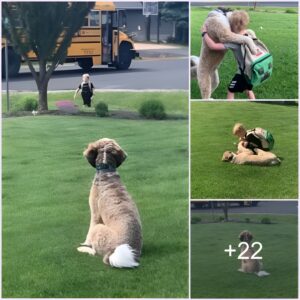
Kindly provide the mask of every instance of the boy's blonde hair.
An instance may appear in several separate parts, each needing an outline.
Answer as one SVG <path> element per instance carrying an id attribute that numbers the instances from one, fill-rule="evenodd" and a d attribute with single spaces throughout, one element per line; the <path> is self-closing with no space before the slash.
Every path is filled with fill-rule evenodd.
<path id="1" fill-rule="evenodd" d="M 236 135 L 241 132 L 246 132 L 246 129 L 242 123 L 236 123 L 233 128 L 233 131 L 232 131 L 234 135 Z"/>
<path id="2" fill-rule="evenodd" d="M 229 18 L 229 22 L 231 27 L 232 32 L 236 33 L 240 33 L 243 30 L 247 29 L 247 27 L 249 23 L 249 16 L 247 12 L 243 10 L 237 10 L 232 12 Z"/>
<path id="3" fill-rule="evenodd" d="M 84 74 L 82 76 L 83 81 L 85 78 L 89 79 L 89 77 L 90 77 L 88 73 Z"/>

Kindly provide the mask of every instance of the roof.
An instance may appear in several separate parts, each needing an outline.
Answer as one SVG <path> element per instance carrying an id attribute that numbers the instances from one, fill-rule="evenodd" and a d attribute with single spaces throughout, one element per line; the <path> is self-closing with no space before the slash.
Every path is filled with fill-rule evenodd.
<path id="1" fill-rule="evenodd" d="M 117 9 L 121 9 L 136 10 L 141 10 L 143 9 L 143 5 L 142 2 L 114 2 L 114 5 L 115 3 Z"/>

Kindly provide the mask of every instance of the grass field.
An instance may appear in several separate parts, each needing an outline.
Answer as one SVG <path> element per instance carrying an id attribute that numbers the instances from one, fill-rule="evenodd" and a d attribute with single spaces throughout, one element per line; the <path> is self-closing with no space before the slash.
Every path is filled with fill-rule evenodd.
<path id="1" fill-rule="evenodd" d="M 38 116 L 31 117 L 8 118 L 3 120 L 3 178 L 2 213 L 3 220 L 2 247 L 2 296 L 6 298 L 32 297 L 53 298 L 111 298 L 115 297 L 138 298 L 188 297 L 188 156 L 187 121 L 140 121 L 74 116 Z M 85 238 L 89 223 L 88 193 L 95 171 L 82 156 L 82 152 L 88 143 L 102 137 L 115 138 L 128 154 L 128 158 L 120 168 L 119 173 L 128 190 L 136 201 L 142 219 L 144 244 L 140 267 L 133 270 L 120 270 L 105 266 L 100 257 L 93 257 L 77 252 L 76 248 Z"/>
<path id="2" fill-rule="evenodd" d="M 254 89 L 257 99 L 298 99 L 298 14 L 288 13 L 283 13 L 287 10 L 283 8 L 277 9 L 260 7 L 257 11 L 249 11 L 250 20 L 249 28 L 253 29 L 257 35 L 268 47 L 273 56 L 274 61 L 274 65 L 272 77 L 262 85 Z M 201 44 L 202 43 L 200 31 L 208 12 L 214 8 L 192 7 L 191 12 L 191 54 L 198 56 L 200 52 Z M 235 59 L 229 50 L 219 69 L 220 81 L 220 85 L 212 95 L 213 99 L 226 99 L 227 87 L 237 69 Z M 191 99 L 197 99 L 201 98 L 197 80 L 191 80 Z M 237 94 L 236 98 L 245 99 L 245 94 Z"/>
<path id="3" fill-rule="evenodd" d="M 296 199 L 298 195 L 298 106 L 275 105 L 263 103 L 235 102 L 192 102 L 191 107 L 191 195 L 192 199 L 263 199 Z M 221 162 L 222 153 L 226 150 L 234 151 L 236 147 L 233 143 L 238 141 L 232 133 L 233 124 L 241 121 L 249 129 L 256 127 L 261 127 L 267 129 L 273 134 L 275 141 L 273 152 L 283 159 L 282 165 L 274 167 L 262 167 L 246 165 L 242 166 Z"/>
<path id="4" fill-rule="evenodd" d="M 163 103 L 168 114 L 187 115 L 188 113 L 188 97 L 186 91 L 168 92 L 98 92 L 96 90 L 92 105 L 100 101 L 103 101 L 108 104 L 109 110 L 117 110 L 138 111 L 141 104 L 145 101 L 154 99 L 162 102 Z M 73 100 L 74 92 L 48 92 L 48 105 L 50 110 L 57 109 L 55 102 L 61 100 Z M 38 99 L 37 93 L 14 93 L 10 95 L 11 101 L 11 110 L 14 111 L 17 105 L 17 103 L 28 97 L 32 97 Z M 89 110 L 82 107 L 82 102 L 81 95 L 78 95 L 74 102 L 82 110 Z M 6 94 L 3 93 L 2 112 L 7 112 Z"/>
<path id="5" fill-rule="evenodd" d="M 298 298 L 297 285 L 298 281 L 297 277 L 298 271 L 297 250 L 298 238 L 297 227 L 297 216 L 268 215 L 266 216 L 276 223 L 271 225 L 236 223 L 215 223 L 197 224 L 191 225 L 191 298 Z M 239 242 L 238 237 L 239 233 L 246 229 L 250 231 L 254 234 L 254 241 L 262 242 L 263 248 L 259 255 L 263 257 L 264 269 L 272 275 L 261 278 L 251 274 L 244 274 L 237 271 L 240 266 L 240 262 L 237 258 L 239 251 L 231 257 L 223 251 L 231 244 L 233 248 L 238 249 Z M 264 215 L 254 215 L 252 214 L 234 215 L 232 213 L 231 217 L 244 219 L 247 217 L 253 221 L 255 220 L 260 221 Z M 200 213 L 193 213 L 192 216 L 204 216 Z"/>

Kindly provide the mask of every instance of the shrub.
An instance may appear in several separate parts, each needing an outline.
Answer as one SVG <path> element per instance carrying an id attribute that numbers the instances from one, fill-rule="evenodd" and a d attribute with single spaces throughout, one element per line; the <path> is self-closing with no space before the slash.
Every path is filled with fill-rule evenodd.
<path id="1" fill-rule="evenodd" d="M 286 8 L 285 13 L 293 14 L 297 14 L 297 11 L 293 9 L 289 9 L 291 8 L 287 9 Z"/>
<path id="2" fill-rule="evenodd" d="M 245 222 L 248 223 L 250 223 L 250 218 L 245 218 Z"/>
<path id="3" fill-rule="evenodd" d="M 192 216 L 191 219 L 191 224 L 196 224 L 201 222 L 201 218 L 196 216 Z"/>
<path id="4" fill-rule="evenodd" d="M 266 217 L 265 217 L 261 219 L 261 223 L 264 224 L 271 224 L 271 222 L 270 218 Z"/>
<path id="5" fill-rule="evenodd" d="M 95 111 L 97 116 L 102 117 L 108 116 L 108 105 L 104 102 L 98 102 L 95 107 Z"/>
<path id="6" fill-rule="evenodd" d="M 38 107 L 38 103 L 36 99 L 34 98 L 28 97 L 24 99 L 23 99 L 19 102 L 16 104 L 15 109 L 17 111 L 29 111 L 36 110 Z"/>
<path id="7" fill-rule="evenodd" d="M 165 109 L 163 104 L 160 101 L 156 100 L 150 100 L 143 102 L 139 110 L 139 113 L 144 117 L 148 119 L 159 119 L 157 120 L 165 119 L 166 117 Z"/>

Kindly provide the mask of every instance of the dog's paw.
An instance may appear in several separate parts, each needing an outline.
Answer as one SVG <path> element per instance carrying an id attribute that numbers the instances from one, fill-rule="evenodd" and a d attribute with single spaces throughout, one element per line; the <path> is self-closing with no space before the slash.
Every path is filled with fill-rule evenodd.
<path id="1" fill-rule="evenodd" d="M 77 248 L 77 250 L 78 252 L 87 253 L 91 255 L 95 255 L 96 253 L 97 252 L 93 249 L 87 246 L 81 246 Z"/>

